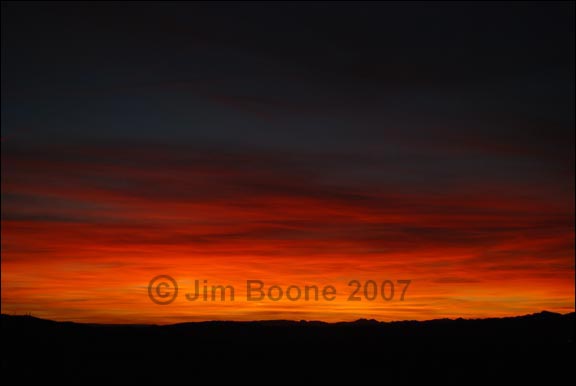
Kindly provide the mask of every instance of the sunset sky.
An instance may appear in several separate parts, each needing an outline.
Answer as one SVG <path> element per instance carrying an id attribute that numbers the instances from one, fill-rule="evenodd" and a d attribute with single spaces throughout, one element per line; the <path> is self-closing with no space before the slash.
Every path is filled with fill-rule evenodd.
<path id="1" fill-rule="evenodd" d="M 149 3 L 63 4 L 4 2 L 2 12 L 2 313 L 31 315 L 57 320 L 111 323 L 171 323 L 184 321 L 285 319 L 337 321 L 361 319 L 395 320 L 518 315 L 546 310 L 565 313 L 574 311 L 574 2 L 323 4 L 319 3 L 283 5 Z M 339 293 L 334 301 L 245 301 L 245 280 L 261 280 L 267 285 L 333 285 Z M 393 300 L 348 302 L 348 281 L 412 280 L 401 302 L 397 286 Z M 235 301 L 188 302 L 185 298 L 195 279 L 236 287 Z M 148 296 L 148 282 L 160 274 L 171 275 L 180 285 L 179 297 L 170 305 L 158 306 Z"/>

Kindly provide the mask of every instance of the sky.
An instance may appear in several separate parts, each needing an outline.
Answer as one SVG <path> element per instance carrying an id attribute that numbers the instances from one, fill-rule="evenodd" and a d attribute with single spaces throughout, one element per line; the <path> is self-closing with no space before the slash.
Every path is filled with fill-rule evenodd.
<path id="1" fill-rule="evenodd" d="M 347 321 L 363 318 L 387 321 L 512 316 L 547 310 L 562 313 L 574 312 L 574 2 L 383 2 L 234 3 L 84 2 L 2 2 L 2 313 L 27 314 L 57 320 L 109 323 L 172 323 L 184 321 L 273 319 Z M 246 280 L 261 280 L 264 286 L 333 286 L 337 292 L 335 300 L 246 300 Z M 189 302 L 183 294 L 194 290 L 195 280 L 235 288 L 236 300 Z M 156 275 L 169 275 L 177 281 L 180 293 L 172 303 L 158 306 L 149 296 L 149 284 Z M 392 300 L 369 299 L 373 287 L 368 281 L 394 289 Z M 355 287 L 350 281 L 358 280 L 360 301 L 348 301 Z M 411 280 L 402 301 L 400 280 Z M 166 286 L 155 293 L 165 296 Z"/>

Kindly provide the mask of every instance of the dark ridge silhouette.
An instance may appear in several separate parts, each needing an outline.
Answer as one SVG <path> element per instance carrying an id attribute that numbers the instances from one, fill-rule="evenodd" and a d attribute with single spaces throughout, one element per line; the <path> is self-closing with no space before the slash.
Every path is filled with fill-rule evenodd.
<path id="1" fill-rule="evenodd" d="M 426 321 L 381 322 L 363 319 L 352 322 L 329 323 L 314 321 L 298 321 L 278 320 L 245 322 L 219 321 L 184 323 L 168 325 L 116 325 L 57 322 L 29 316 L 2 315 L 2 383 L 81 384 L 388 384 L 573 384 L 573 374 L 575 313 L 561 314 L 544 311 L 539 313 L 515 317 L 480 319 L 441 319 Z"/>

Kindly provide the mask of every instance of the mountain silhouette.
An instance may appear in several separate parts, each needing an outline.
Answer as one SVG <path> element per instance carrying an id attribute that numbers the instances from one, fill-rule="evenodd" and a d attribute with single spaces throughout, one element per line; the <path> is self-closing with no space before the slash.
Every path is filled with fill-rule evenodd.
<path id="1" fill-rule="evenodd" d="M 440 319 L 425 321 L 382 322 L 364 319 L 351 322 L 328 323 L 316 321 L 298 321 L 280 320 L 244 322 L 220 321 L 181 323 L 169 325 L 120 325 L 59 322 L 21 315 L 2 315 L 2 379 L 18 384 L 253 384 L 560 384 L 573 384 L 574 334 L 575 313 L 561 314 L 544 311 L 539 313 L 515 317 L 479 319 Z"/>

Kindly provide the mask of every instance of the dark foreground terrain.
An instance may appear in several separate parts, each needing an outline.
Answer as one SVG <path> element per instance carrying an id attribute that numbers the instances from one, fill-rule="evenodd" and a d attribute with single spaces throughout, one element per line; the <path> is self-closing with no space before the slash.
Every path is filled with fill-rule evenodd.
<path id="1" fill-rule="evenodd" d="M 27 316 L 2 315 L 2 360 L 1 383 L 88 384 L 402 384 L 574 384 L 574 313 L 565 315 L 543 312 L 536 314 L 511 318 L 471 320 L 436 320 L 424 322 L 405 322 L 383 323 L 367 320 L 345 323 L 295 322 L 285 321 L 188 323 L 164 326 L 110 325 L 96 325 L 49 321 Z"/>

